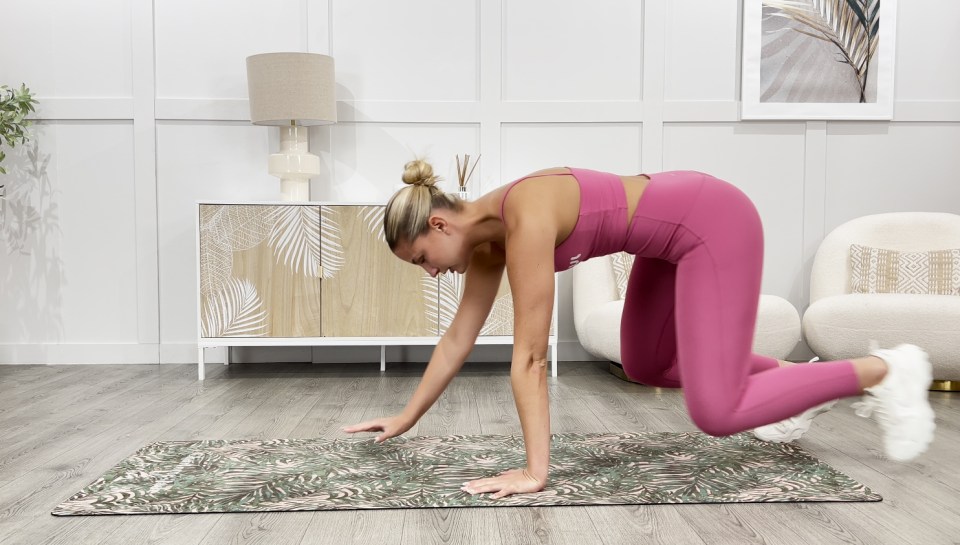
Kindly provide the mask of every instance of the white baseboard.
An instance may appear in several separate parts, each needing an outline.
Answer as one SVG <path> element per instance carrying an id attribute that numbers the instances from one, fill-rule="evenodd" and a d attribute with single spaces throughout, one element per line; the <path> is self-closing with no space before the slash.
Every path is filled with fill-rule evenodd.
<path id="1" fill-rule="evenodd" d="M 594 356 L 586 351 L 578 341 L 561 341 L 558 345 L 558 358 L 560 362 L 596 361 L 608 361 L 608 360 Z"/>
<path id="2" fill-rule="evenodd" d="M 196 364 L 198 355 L 196 344 L 0 344 L 0 364 Z M 330 363 L 380 362 L 380 346 L 316 346 L 312 347 L 233 347 L 230 360 L 235 363 L 287 362 Z M 387 346 L 386 357 L 388 362 L 425 362 L 429 360 L 433 346 Z M 511 361 L 512 345 L 477 345 L 466 361 Z M 559 341 L 558 355 L 559 361 L 601 361 L 585 351 L 577 341 Z M 227 347 L 205 348 L 206 363 L 222 363 L 226 355 Z"/>
<path id="3" fill-rule="evenodd" d="M 154 344 L 0 344 L 0 364 L 156 364 L 160 362 L 158 345 Z"/>

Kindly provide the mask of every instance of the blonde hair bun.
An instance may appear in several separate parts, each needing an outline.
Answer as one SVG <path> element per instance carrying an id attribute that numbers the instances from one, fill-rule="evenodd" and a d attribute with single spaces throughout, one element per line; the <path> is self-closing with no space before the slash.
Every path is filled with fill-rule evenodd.
<path id="1" fill-rule="evenodd" d="M 425 161 L 417 159 L 406 163 L 402 179 L 406 184 L 428 186 L 434 186 L 440 177 L 433 175 L 433 167 Z"/>

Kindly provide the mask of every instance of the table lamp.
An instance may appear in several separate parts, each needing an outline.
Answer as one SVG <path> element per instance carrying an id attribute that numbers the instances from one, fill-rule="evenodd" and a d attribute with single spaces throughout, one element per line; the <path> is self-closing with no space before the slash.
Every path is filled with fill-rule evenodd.
<path id="1" fill-rule="evenodd" d="M 246 58 L 251 123 L 256 124 L 281 127 L 280 152 L 269 155 L 268 172 L 281 180 L 281 199 L 287 201 L 309 201 L 309 179 L 320 174 L 319 156 L 309 152 L 309 127 L 336 123 L 334 60 L 329 56 L 311 53 L 284 52 L 252 55 Z"/>

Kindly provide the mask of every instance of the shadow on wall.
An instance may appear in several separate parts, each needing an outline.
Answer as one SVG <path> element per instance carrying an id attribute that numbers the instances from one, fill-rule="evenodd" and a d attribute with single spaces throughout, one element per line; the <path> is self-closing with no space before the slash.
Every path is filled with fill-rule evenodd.
<path id="1" fill-rule="evenodd" d="M 311 200 L 318 201 L 378 200 L 369 196 L 357 198 L 350 196 L 354 194 L 363 195 L 366 188 L 359 188 L 353 178 L 357 170 L 357 123 L 370 120 L 362 115 L 351 105 L 355 97 L 351 91 L 338 83 L 335 90 L 338 103 L 338 115 L 340 119 L 336 125 L 322 126 L 311 133 L 311 142 L 315 142 L 312 151 L 320 156 L 322 173 L 330 172 L 330 179 L 325 179 L 325 174 L 313 179 L 311 190 Z M 345 121 L 344 113 L 349 113 L 352 121 Z"/>
<path id="2" fill-rule="evenodd" d="M 0 195 L 0 238 L 4 247 L 0 256 L 0 332 L 0 343 L 21 343 L 55 341 L 63 338 L 62 303 L 63 265 L 58 244 L 61 232 L 58 206 L 47 170 L 52 155 L 42 152 L 37 134 L 34 130 L 29 142 L 8 152 L 5 164 L 8 173 L 0 181 L 3 185 Z"/>
<path id="3" fill-rule="evenodd" d="M 416 148 L 390 134 L 389 128 L 407 125 L 403 123 L 378 123 L 367 114 L 353 106 L 355 96 L 350 89 L 338 84 L 336 88 L 339 120 L 336 125 L 311 128 L 311 152 L 320 156 L 322 174 L 311 181 L 311 201 L 351 202 L 375 202 L 386 203 L 396 190 L 404 186 L 401 179 L 402 168 L 405 163 L 416 158 L 427 158 L 438 172 L 452 170 L 455 159 L 452 154 L 447 158 L 432 155 L 429 146 L 425 149 L 421 146 Z M 374 146 L 382 160 L 370 169 L 370 162 L 363 173 L 359 172 L 358 150 L 370 151 Z M 376 132 L 368 126 L 362 134 L 357 132 L 361 125 L 370 123 L 379 128 Z M 332 178 L 326 179 L 327 172 L 332 173 Z M 447 179 L 452 184 L 454 188 L 457 181 Z"/>

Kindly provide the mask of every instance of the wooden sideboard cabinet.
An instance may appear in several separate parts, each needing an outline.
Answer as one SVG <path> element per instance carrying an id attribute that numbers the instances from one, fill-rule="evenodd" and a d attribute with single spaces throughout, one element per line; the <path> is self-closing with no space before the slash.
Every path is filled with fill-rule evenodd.
<path id="1" fill-rule="evenodd" d="M 386 245 L 383 232 L 384 204 L 197 202 L 198 353 L 198 376 L 204 378 L 204 348 L 220 346 L 311 346 L 380 345 L 381 349 L 381 371 L 385 369 L 385 347 L 393 345 L 435 345 L 451 323 L 463 291 L 463 276 L 452 272 L 432 278 L 423 269 L 397 259 Z M 476 344 L 513 344 L 513 304 L 505 274 L 498 295 Z M 557 367 L 557 295 L 549 340 L 553 377 Z"/>

